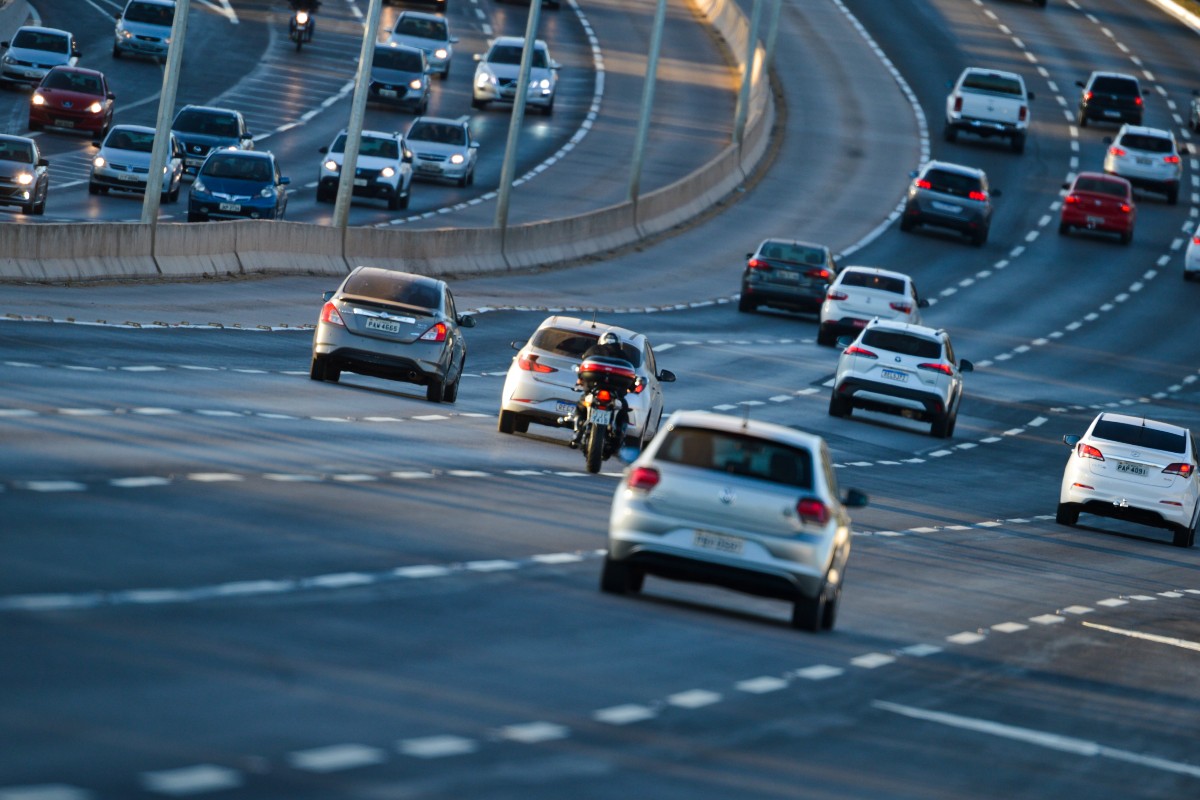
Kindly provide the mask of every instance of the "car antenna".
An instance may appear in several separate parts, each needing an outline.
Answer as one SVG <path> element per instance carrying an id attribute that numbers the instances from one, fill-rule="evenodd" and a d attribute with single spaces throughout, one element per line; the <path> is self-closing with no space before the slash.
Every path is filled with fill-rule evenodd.
<path id="1" fill-rule="evenodd" d="M 743 406 L 743 415 L 742 426 L 743 430 L 747 429 L 748 425 L 749 418 L 750 412 L 750 406 L 747 404 Z"/>
<path id="2" fill-rule="evenodd" d="M 596 323 L 596 319 L 598 311 L 595 308 L 593 311 L 593 318 L 590 326 L 594 329 L 597 327 Z"/>

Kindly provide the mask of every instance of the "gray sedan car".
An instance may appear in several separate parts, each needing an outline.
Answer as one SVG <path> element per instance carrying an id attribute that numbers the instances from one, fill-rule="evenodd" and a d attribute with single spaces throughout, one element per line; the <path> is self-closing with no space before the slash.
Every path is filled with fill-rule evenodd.
<path id="1" fill-rule="evenodd" d="M 974 245 L 981 246 L 987 241 L 993 210 L 991 198 L 1000 195 L 1000 190 L 990 188 L 987 176 L 981 169 L 938 161 L 930 161 L 913 175 L 900 223 L 901 231 L 910 231 L 917 225 L 928 225 L 952 229 L 969 237 Z"/>
<path id="2" fill-rule="evenodd" d="M 426 398 L 432 402 L 456 402 L 465 363 L 467 345 L 460 329 L 475 326 L 474 317 L 458 314 L 452 294 L 445 281 L 387 269 L 359 266 L 350 273 L 337 291 L 327 292 L 313 340 L 310 376 L 313 380 L 337 382 L 343 371 L 426 386 Z"/>
<path id="3" fill-rule="evenodd" d="M 847 508 L 866 505 L 867 497 L 853 488 L 840 498 L 829 451 L 821 437 L 776 424 L 699 411 L 682 411 L 673 413 L 646 449 L 627 469 L 613 499 L 601 590 L 621 594 L 640 592 L 646 574 L 677 580 L 713 584 L 755 595 L 787 600 L 793 604 L 792 626 L 814 632 L 834 627 L 851 541 L 851 523 Z"/>

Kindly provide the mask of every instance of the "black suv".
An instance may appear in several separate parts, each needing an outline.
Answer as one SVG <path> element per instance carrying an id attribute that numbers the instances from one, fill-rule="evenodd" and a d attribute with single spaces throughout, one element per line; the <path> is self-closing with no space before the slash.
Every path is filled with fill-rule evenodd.
<path id="1" fill-rule="evenodd" d="M 1137 126 L 1142 124 L 1144 105 L 1142 93 L 1138 79 L 1128 74 L 1095 71 L 1086 82 L 1076 81 L 1077 85 L 1083 88 L 1079 106 L 1078 125 L 1085 128 L 1089 120 L 1094 120 L 1121 123 L 1127 122 Z"/>

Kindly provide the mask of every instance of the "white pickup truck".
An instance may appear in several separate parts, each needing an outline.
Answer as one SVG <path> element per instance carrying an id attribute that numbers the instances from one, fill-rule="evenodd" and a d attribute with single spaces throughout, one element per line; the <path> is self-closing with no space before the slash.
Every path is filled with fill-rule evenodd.
<path id="1" fill-rule="evenodd" d="M 968 66 L 953 85 L 946 101 L 946 118 L 943 136 L 946 141 L 954 142 L 959 132 L 969 132 L 985 137 L 996 136 L 1009 139 L 1012 150 L 1020 154 L 1024 149 L 1030 116 L 1029 103 L 1035 96 L 1027 91 L 1023 78 L 1015 73 Z"/>

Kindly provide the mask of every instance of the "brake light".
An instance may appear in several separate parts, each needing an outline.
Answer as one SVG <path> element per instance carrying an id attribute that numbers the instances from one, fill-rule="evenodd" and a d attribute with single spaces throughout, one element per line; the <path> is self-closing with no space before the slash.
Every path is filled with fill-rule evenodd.
<path id="1" fill-rule="evenodd" d="M 630 472 L 627 481 L 628 488 L 647 492 L 655 487 L 660 481 L 661 476 L 657 469 L 646 467 L 637 467 Z"/>
<path id="2" fill-rule="evenodd" d="M 968 196 L 971 200 L 979 202 L 985 202 L 989 199 L 986 193 L 981 191 L 976 190 L 970 192 Z"/>
<path id="3" fill-rule="evenodd" d="M 1143 105 L 1143 101 L 1142 97 L 1139 96 L 1135 98 L 1135 105 L 1139 106 Z"/>
<path id="4" fill-rule="evenodd" d="M 1180 156 L 1172 154 L 1164 157 L 1164 161 L 1169 164 L 1175 164 L 1180 163 Z"/>
<path id="5" fill-rule="evenodd" d="M 1081 443 L 1077 447 L 1077 456 L 1081 458 L 1089 458 L 1103 461 L 1105 460 L 1100 450 L 1093 446 Z"/>
<path id="6" fill-rule="evenodd" d="M 955 98 L 954 107 L 954 112 L 961 112 L 963 107 L 963 98 L 960 96 Z"/>
<path id="7" fill-rule="evenodd" d="M 843 301 L 848 299 L 848 294 L 838 291 L 830 291 L 827 295 L 827 299 L 833 301 Z"/>
<path id="8" fill-rule="evenodd" d="M 1122 212 L 1127 214 L 1132 212 L 1132 205 L 1124 203 L 1119 207 Z"/>
<path id="9" fill-rule="evenodd" d="M 821 268 L 819 269 L 815 269 L 809 270 L 806 274 L 807 277 L 823 279 L 829 279 L 830 275 L 828 269 Z"/>
<path id="10" fill-rule="evenodd" d="M 442 342 L 446 339 L 448 330 L 446 325 L 442 322 L 438 322 L 420 337 L 420 341 Z"/>
<path id="11" fill-rule="evenodd" d="M 1109 149 L 1110 154 L 1116 157 L 1123 157 L 1127 155 L 1127 152 L 1123 149 L 1117 146 L 1114 146 Z"/>
<path id="12" fill-rule="evenodd" d="M 768 270 L 772 268 L 770 264 L 760 259 L 755 258 L 750 260 L 747 265 L 750 270 Z"/>
<path id="13" fill-rule="evenodd" d="M 1071 194 L 1066 197 L 1064 202 L 1069 205 L 1077 204 L 1081 201 L 1078 196 L 1074 194 Z"/>
<path id="14" fill-rule="evenodd" d="M 517 366 L 523 370 L 544 373 L 556 372 L 558 369 L 542 364 L 538 363 L 539 356 L 534 354 L 518 356 Z"/>
<path id="15" fill-rule="evenodd" d="M 892 309 L 906 315 L 911 313 L 913 309 L 912 304 L 907 302 L 897 301 L 889 304 Z"/>
<path id="16" fill-rule="evenodd" d="M 829 519 L 829 512 L 827 507 L 821 500 L 814 498 L 802 498 L 797 502 L 796 509 L 798 515 L 803 522 L 807 522 L 819 524 L 825 524 Z"/>
<path id="17" fill-rule="evenodd" d="M 641 394 L 645 388 L 645 382 L 639 378 L 635 382 L 632 392 L 635 394 Z"/>
<path id="18" fill-rule="evenodd" d="M 1192 243 L 1196 245 L 1200 246 L 1200 235 L 1198 235 L 1194 237 Z"/>
<path id="19" fill-rule="evenodd" d="M 602 389 L 596 392 L 596 400 L 603 402 L 610 402 L 612 399 L 612 395 L 610 391 L 605 389 Z"/>
<path id="20" fill-rule="evenodd" d="M 1171 463 L 1161 472 L 1168 474 L 1174 474 L 1179 475 L 1185 479 L 1190 477 L 1194 470 L 1194 466 L 1189 463 Z"/>
<path id="21" fill-rule="evenodd" d="M 922 189 L 932 189 L 932 185 L 930 181 L 926 179 L 917 179 L 915 183 L 916 187 Z"/>
<path id="22" fill-rule="evenodd" d="M 1019 110 L 1019 121 L 1025 121 L 1027 118 L 1028 110 L 1026 106 L 1022 105 Z"/>
<path id="23" fill-rule="evenodd" d="M 953 375 L 953 370 L 949 365 L 944 363 L 929 362 L 919 364 L 918 368 L 942 373 L 946 375 Z"/>
<path id="24" fill-rule="evenodd" d="M 320 319 L 321 322 L 341 326 L 346 326 L 338 310 L 332 302 L 327 302 L 323 307 Z"/>
<path id="25" fill-rule="evenodd" d="M 879 357 L 873 352 L 858 346 L 852 345 L 844 351 L 844 355 L 860 355 L 867 358 L 876 359 Z"/>
<path id="26" fill-rule="evenodd" d="M 1091 100 L 1093 96 L 1093 92 L 1089 91 L 1085 91 L 1084 94 L 1084 99 L 1085 101 L 1089 101 Z"/>

